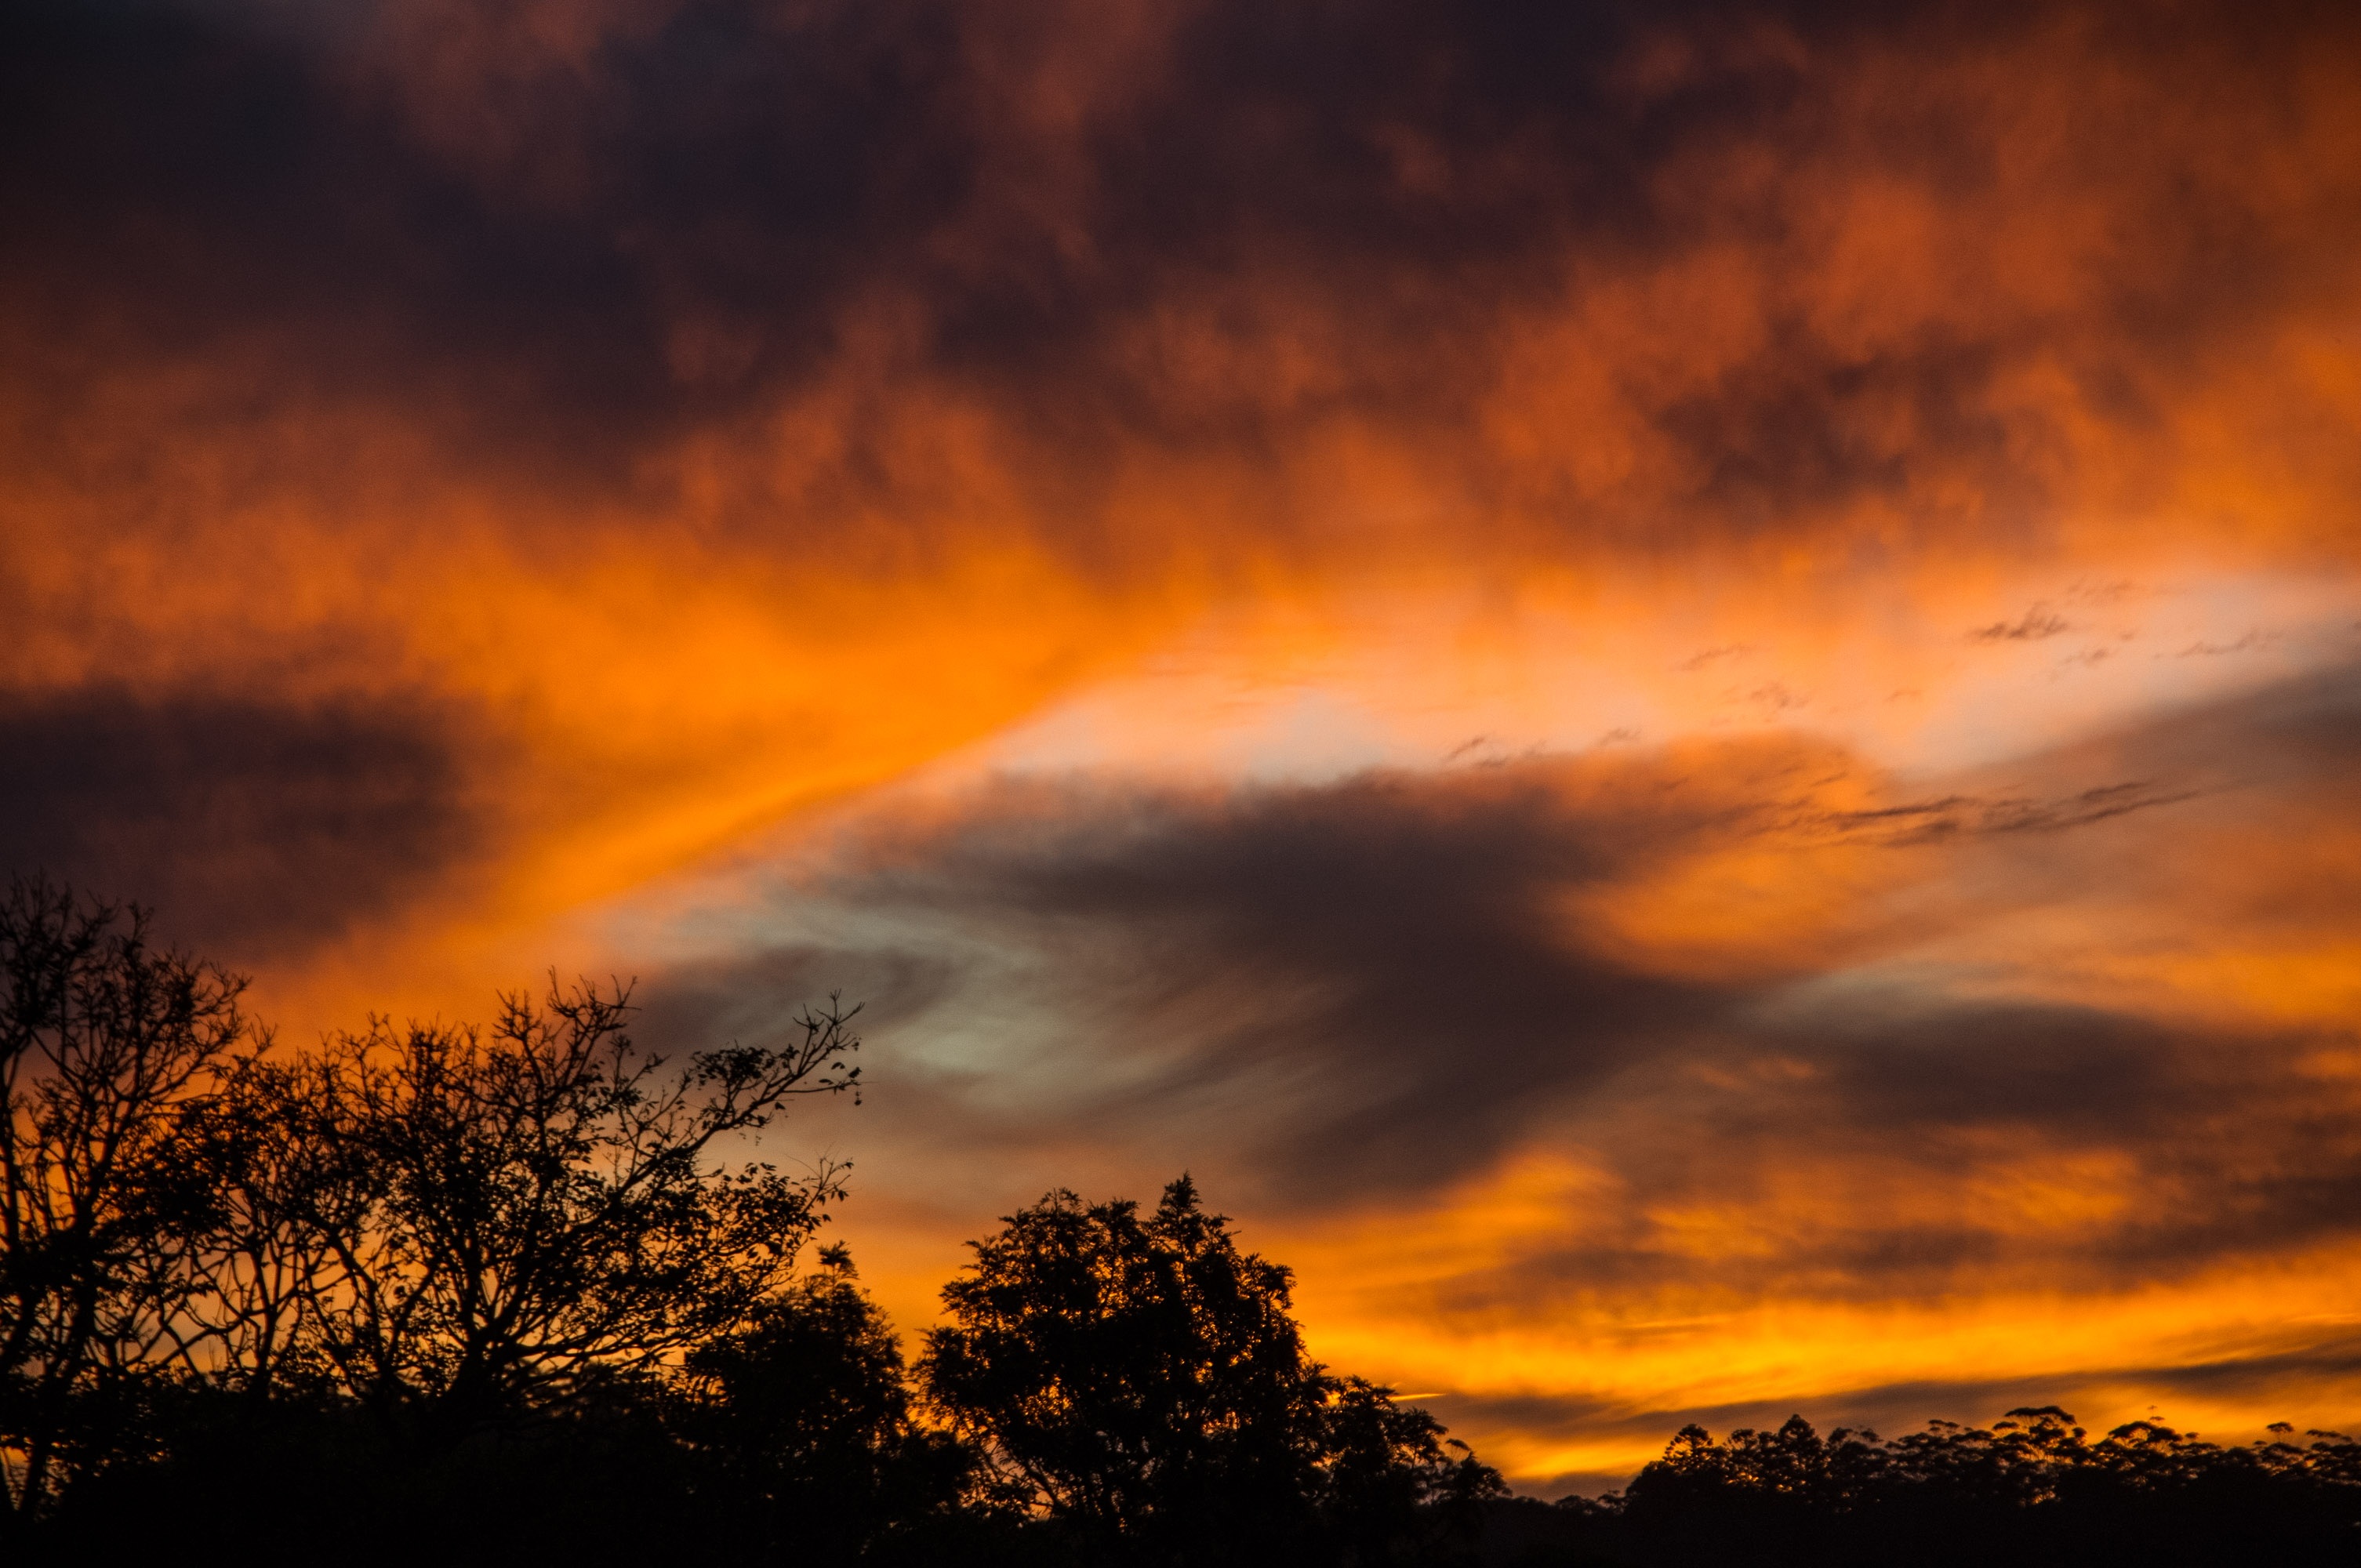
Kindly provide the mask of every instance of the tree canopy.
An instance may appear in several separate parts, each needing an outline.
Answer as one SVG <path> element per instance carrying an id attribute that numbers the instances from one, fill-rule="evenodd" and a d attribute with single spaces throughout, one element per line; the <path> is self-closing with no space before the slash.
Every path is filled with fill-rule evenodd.
<path id="1" fill-rule="evenodd" d="M 1111 1562 L 1383 1561 L 1418 1546 L 1425 1526 L 1448 1523 L 1447 1503 L 1469 1503 L 1499 1489 L 1498 1477 L 1467 1456 L 1450 1458 L 1436 1423 L 1366 1382 L 1335 1376 L 1308 1356 L 1290 1310 L 1289 1270 L 1240 1249 L 1224 1216 L 1205 1212 L 1192 1181 L 1183 1174 L 1146 1216 L 1128 1200 L 1087 1204 L 1062 1189 L 1006 1220 L 1001 1233 L 974 1244 L 975 1265 L 942 1292 L 952 1322 L 929 1333 L 920 1372 L 929 1398 L 960 1433 L 978 1442 L 1015 1497 L 1066 1527 L 1079 1552 Z"/>
<path id="2" fill-rule="evenodd" d="M 2127 1423 L 2094 1438 L 2061 1407 L 2015 1409 L 1986 1428 L 1938 1420 L 1895 1439 L 1841 1427 L 1824 1437 L 1799 1415 L 1771 1430 L 1739 1429 L 1721 1441 L 1697 1425 L 1684 1428 L 1623 1492 L 1601 1499 L 1568 1498 L 1553 1508 L 1527 1501 L 1498 1509 L 1487 1524 L 1489 1558 L 1528 1568 L 1599 1568 L 1726 1561 L 1852 1568 L 1901 1562 L 1961 1568 L 2004 1563 L 2029 1565 L 2353 1562 L 2361 1552 L 2361 1444 L 2338 1433 L 2314 1432 L 2297 1442 L 2290 1428 L 2247 1445 L 2220 1446 L 2149 1420 Z"/>

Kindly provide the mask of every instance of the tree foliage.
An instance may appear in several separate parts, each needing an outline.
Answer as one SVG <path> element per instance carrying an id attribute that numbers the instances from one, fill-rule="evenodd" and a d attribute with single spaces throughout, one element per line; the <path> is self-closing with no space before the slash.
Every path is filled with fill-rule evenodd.
<path id="1" fill-rule="evenodd" d="M 1065 1190 L 1007 1219 L 1000 1234 L 974 1245 L 974 1266 L 942 1293 L 952 1323 L 930 1333 L 920 1370 L 929 1398 L 958 1431 L 983 1445 L 1014 1497 L 1063 1526 L 1079 1552 L 1103 1560 L 1129 1562 L 1383 1561 L 1418 1552 L 1441 1503 L 1488 1496 L 1499 1481 L 1470 1458 L 1450 1460 L 1430 1417 L 1394 1406 L 1388 1390 L 1334 1376 L 1308 1356 L 1290 1312 L 1289 1270 L 1239 1248 L 1224 1217 L 1206 1212 L 1185 1174 L 1145 1217 L 1129 1200 L 1087 1204 Z"/>
<path id="2" fill-rule="evenodd" d="M 739 1330 L 692 1350 L 671 1387 L 668 1406 L 673 1431 L 704 1467 L 708 1502 L 735 1515 L 727 1534 L 753 1551 L 784 1555 L 796 1548 L 813 1555 L 920 1555 L 920 1547 L 959 1538 L 957 1514 L 974 1493 L 975 1455 L 949 1433 L 923 1424 L 915 1408 L 899 1341 L 876 1304 L 857 1288 L 850 1257 L 839 1247 L 823 1253 L 824 1269 L 766 1299 Z"/>
<path id="3" fill-rule="evenodd" d="M 2323 1431 L 2296 1443 L 2286 1428 L 2255 1443 L 2224 1448 L 2152 1420 L 2130 1422 L 2094 1439 L 2065 1409 L 2053 1406 L 2015 1409 L 1986 1429 L 1939 1420 L 1892 1441 L 1864 1430 L 1839 1429 L 1823 1437 L 1798 1415 L 1770 1431 L 1738 1430 L 1722 1442 L 1690 1425 L 1620 1496 L 1501 1511 L 1491 1522 L 1498 1560 L 1529 1564 L 1647 1565 L 1711 1561 L 1737 1555 L 1765 1563 L 1865 1564 L 1907 1561 L 1932 1564 L 2347 1562 L 2361 1554 L 2361 1442 Z"/>

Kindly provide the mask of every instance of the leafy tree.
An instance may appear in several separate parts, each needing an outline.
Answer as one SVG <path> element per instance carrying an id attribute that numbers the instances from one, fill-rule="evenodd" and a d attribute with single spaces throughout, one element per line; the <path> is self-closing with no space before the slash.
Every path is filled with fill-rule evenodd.
<path id="1" fill-rule="evenodd" d="M 1740 1430 L 1719 1442 L 1700 1427 L 1685 1428 L 1622 1495 L 1547 1508 L 1521 1501 L 1493 1506 L 1488 1541 L 1503 1563 L 1575 1565 L 1684 1563 L 1730 1559 L 1838 1568 L 1906 1561 L 1932 1564 L 2127 1564 L 2155 1562 L 2353 1562 L 2361 1549 L 2361 1446 L 2334 1433 L 2315 1433 L 2304 1446 L 2280 1440 L 2226 1449 L 2150 1421 L 2131 1422 L 2095 1440 L 2055 1406 L 2015 1409 L 1987 1429 L 1938 1420 L 1896 1440 L 1841 1428 L 1824 1438 L 1798 1416 L 1768 1431 Z"/>
<path id="2" fill-rule="evenodd" d="M 977 1459 L 967 1446 L 916 1420 L 901 1347 L 883 1312 L 858 1287 L 850 1256 L 839 1246 L 822 1253 L 823 1268 L 761 1303 L 741 1329 L 690 1351 L 670 1388 L 670 1428 L 699 1461 L 700 1486 L 714 1512 L 730 1517 L 723 1531 L 736 1549 L 759 1555 L 889 1553 L 896 1544 L 940 1544 L 957 1533 L 954 1518 L 969 1493 Z"/>
<path id="3" fill-rule="evenodd" d="M 42 1510 L 64 1470 L 136 1442 L 141 1385 L 195 1287 L 173 1244 L 206 1199 L 190 1155 L 190 1124 L 234 1053 L 258 1041 L 239 1003 L 246 981 L 214 966 L 150 946 L 147 911 L 81 900 L 65 887 L 17 880 L 0 906 L 0 1530 Z"/>
<path id="4" fill-rule="evenodd" d="M 1418 1547 L 1415 1530 L 1439 1497 L 1497 1488 L 1490 1471 L 1444 1458 L 1437 1427 L 1421 1412 L 1397 1410 L 1386 1390 L 1334 1377 L 1307 1356 L 1290 1311 L 1289 1270 L 1239 1249 L 1224 1217 L 1205 1212 L 1185 1175 L 1145 1218 L 1128 1200 L 1087 1205 L 1065 1190 L 1007 1219 L 1000 1234 L 972 1245 L 977 1261 L 942 1293 L 953 1323 L 930 1333 L 919 1368 L 929 1398 L 959 1431 L 983 1445 L 1013 1491 L 1062 1528 L 1083 1556 L 1140 1563 L 1375 1561 Z"/>
<path id="5" fill-rule="evenodd" d="M 1334 1381 L 1324 1413 L 1324 1452 L 1318 1495 L 1323 1530 L 1334 1555 L 1353 1563 L 1372 1564 L 1432 1556 L 1451 1543 L 1479 1533 L 1486 1503 L 1507 1493 L 1499 1473 L 1481 1464 L 1465 1443 L 1444 1438 L 1444 1426 L 1422 1409 L 1397 1405 L 1389 1390 L 1355 1376 Z"/>

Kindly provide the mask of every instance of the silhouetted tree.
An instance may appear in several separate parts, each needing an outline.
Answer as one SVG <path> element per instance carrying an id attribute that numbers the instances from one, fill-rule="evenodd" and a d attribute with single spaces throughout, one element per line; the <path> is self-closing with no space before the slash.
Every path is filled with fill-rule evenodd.
<path id="1" fill-rule="evenodd" d="M 702 1500 L 735 1550 L 770 1557 L 795 1552 L 823 1558 L 914 1552 L 960 1539 L 957 1516 L 972 1492 L 978 1457 L 969 1446 L 917 1420 L 900 1344 L 881 1310 L 858 1288 L 850 1258 L 840 1246 L 822 1253 L 824 1268 L 760 1303 L 741 1329 L 690 1351 L 670 1388 L 670 1427 L 697 1458 Z"/>
<path id="2" fill-rule="evenodd" d="M 577 1473 L 588 1453 L 686 1455 L 663 1424 L 665 1386 L 683 1354 L 822 1299 L 787 1288 L 798 1252 L 841 1187 L 834 1168 L 796 1179 L 762 1163 L 719 1164 L 728 1141 L 761 1129 L 788 1097 L 854 1089 L 849 1013 L 805 1013 L 785 1046 L 700 1052 L 675 1070 L 631 1047 L 626 992 L 553 989 L 544 1002 L 508 997 L 492 1029 L 376 1024 L 306 1053 L 277 1053 L 240 1011 L 241 979 L 149 943 L 148 916 L 20 880 L 0 906 L 0 1545 L 71 1495 L 84 1498 L 83 1519 L 132 1528 L 123 1499 L 189 1485 L 225 1446 L 280 1453 L 295 1469 L 320 1454 L 346 1472 L 448 1487 L 516 1465 Z M 465 1471 L 434 1468 L 467 1447 Z"/>
<path id="3" fill-rule="evenodd" d="M 1444 1428 L 1423 1409 L 1396 1404 L 1390 1391 L 1355 1376 L 1334 1381 L 1326 1406 L 1318 1502 L 1323 1529 L 1332 1555 L 1352 1563 L 1373 1564 L 1425 1558 L 1479 1533 L 1484 1504 L 1507 1493 L 1499 1473 L 1480 1463 L 1464 1442 L 1444 1437 Z"/>
<path id="4" fill-rule="evenodd" d="M 843 1012 L 805 1013 L 789 1045 L 699 1052 L 676 1074 L 637 1054 L 625 1033 L 628 993 L 553 988 L 544 1003 L 508 996 L 488 1037 L 468 1027 L 415 1025 L 335 1038 L 280 1084 L 297 1138 L 313 1149 L 288 1201 L 317 1262 L 302 1280 L 293 1352 L 317 1375 L 430 1449 L 530 1414 L 555 1413 L 744 1323 L 784 1281 L 840 1184 L 834 1168 L 794 1179 L 762 1162 L 720 1169 L 708 1157 L 719 1139 L 761 1129 L 785 1098 L 851 1090 L 859 1073 L 842 1058 L 858 1046 Z"/>
<path id="5" fill-rule="evenodd" d="M 1078 1555 L 1124 1563 L 1379 1562 L 1417 1552 L 1430 1507 L 1446 1496 L 1479 1496 L 1499 1485 L 1488 1470 L 1443 1454 L 1438 1428 L 1421 1412 L 1396 1409 L 1387 1390 L 1335 1378 L 1307 1356 L 1290 1310 L 1290 1271 L 1238 1248 L 1224 1217 L 1206 1213 L 1184 1175 L 1146 1218 L 1128 1200 L 1087 1205 L 1064 1190 L 1008 1218 L 1001 1234 L 975 1244 L 972 1273 L 944 1289 L 952 1325 L 930 1332 L 920 1368 L 928 1398 L 960 1432 L 980 1442 L 1023 1500 L 1059 1524 Z"/>
<path id="6" fill-rule="evenodd" d="M 1824 1438 L 1798 1416 L 1770 1431 L 1740 1430 L 1721 1442 L 1699 1427 L 1685 1428 L 1622 1495 L 1544 1508 L 1525 1502 L 1493 1506 L 1486 1561 L 1521 1564 L 1653 1565 L 1730 1560 L 1831 1568 L 1904 1562 L 1951 1565 L 2268 1562 L 2344 1563 L 2361 1558 L 2361 1446 L 2333 1433 L 2314 1433 L 2309 1445 L 2277 1440 L 2225 1449 L 2149 1420 L 2120 1426 L 2094 1442 L 2063 1409 L 2021 1408 L 1986 1429 L 1939 1421 L 1894 1441 L 1842 1428 Z"/>
<path id="7" fill-rule="evenodd" d="M 182 1234 L 155 1255 L 186 1280 L 175 1295 L 181 1309 L 168 1322 L 170 1363 L 186 1380 L 261 1403 L 290 1391 L 317 1397 L 334 1390 L 328 1369 L 311 1342 L 309 1309 L 335 1264 L 334 1229 L 320 1223 L 321 1212 L 342 1208 L 334 1194 L 355 1180 L 355 1150 L 336 1145 L 316 1093 L 322 1080 L 315 1058 L 247 1054 L 218 1068 L 214 1090 L 192 1109 L 181 1148 L 192 1176 L 203 1185 L 204 1201 L 184 1212 Z"/>
<path id="8" fill-rule="evenodd" d="M 7 1118 L 0 1156 L 0 1530 L 42 1510 L 64 1471 L 98 1462 L 139 1441 L 143 1385 L 197 1286 L 177 1252 L 206 1195 L 190 1148 L 191 1122 L 234 1052 L 257 1041 L 238 1003 L 246 982 L 216 967 L 149 946 L 148 913 L 80 899 L 64 887 L 19 879 L 0 902 L 0 1098 Z"/>
<path id="9" fill-rule="evenodd" d="M 805 1555 L 895 1564 L 2021 1564 L 2361 1561 L 2361 1443 L 2331 1432 L 2224 1447 L 2149 1420 L 2092 1437 L 2059 1407 L 2021 1408 L 1985 1429 L 1938 1421 L 1898 1440 L 1791 1419 L 1772 1431 L 1684 1429 L 1622 1495 L 1551 1506 L 1518 1498 L 1425 1412 L 1312 1361 L 1291 1314 L 1289 1270 L 1246 1251 L 1182 1176 L 1152 1211 L 1055 1191 L 981 1242 L 915 1372 L 840 1248 L 801 1275 L 796 1264 L 841 1186 L 833 1167 L 799 1179 L 723 1157 L 794 1096 L 854 1089 L 848 1012 L 805 1013 L 785 1046 L 701 1052 L 675 1069 L 633 1050 L 623 989 L 506 998 L 491 1028 L 374 1025 L 309 1052 L 280 1053 L 240 1010 L 242 980 L 148 942 L 148 916 L 21 881 L 0 902 L 0 1553 L 97 1560 L 185 1552 L 197 1519 L 265 1561 L 334 1546 L 346 1563 L 640 1562 L 658 1553 L 762 1560 Z"/>

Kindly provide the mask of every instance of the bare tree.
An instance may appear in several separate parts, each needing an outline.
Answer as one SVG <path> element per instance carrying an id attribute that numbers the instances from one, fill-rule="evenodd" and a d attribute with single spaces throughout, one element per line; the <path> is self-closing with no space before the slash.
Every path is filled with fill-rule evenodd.
<path id="1" fill-rule="evenodd" d="M 153 1299 L 169 1304 L 153 1356 L 191 1383 L 269 1399 L 293 1381 L 316 1393 L 322 1381 L 303 1355 L 308 1309 L 333 1249 L 316 1217 L 335 1183 L 348 1179 L 356 1162 L 322 1135 L 330 1124 L 314 1101 L 319 1077 L 312 1058 L 267 1056 L 258 1050 L 218 1065 L 214 1091 L 192 1106 L 179 1151 L 203 1199 L 181 1206 L 178 1226 L 158 1232 L 146 1254 Z"/>
<path id="2" fill-rule="evenodd" d="M 158 1236 L 186 1232 L 182 1220 L 205 1199 L 181 1147 L 220 1069 L 258 1036 L 238 1004 L 246 981 L 214 966 L 150 947 L 147 913 L 84 900 L 43 881 L 16 881 L 0 905 L 0 1097 L 7 1121 L 0 1149 L 0 1496 L 10 1529 L 41 1509 L 63 1458 L 90 1427 L 78 1413 L 148 1367 L 179 1310 L 189 1274 L 157 1263 Z"/>
<path id="3" fill-rule="evenodd" d="M 275 1090 L 303 1146 L 319 1152 L 296 1184 L 299 1223 L 310 1233 L 293 1348 L 318 1375 L 419 1442 L 439 1445 L 529 1412 L 560 1410 L 736 1325 L 785 1279 L 840 1185 L 834 1167 L 797 1179 L 759 1161 L 724 1169 L 711 1161 L 721 1140 L 761 1129 L 787 1097 L 853 1091 L 859 1073 L 843 1060 L 859 1045 L 838 1006 L 800 1015 L 789 1045 L 700 1052 L 675 1074 L 636 1052 L 622 1027 L 631 1010 L 626 988 L 556 987 L 542 1001 L 509 996 L 492 1030 L 419 1025 L 338 1037 Z"/>

